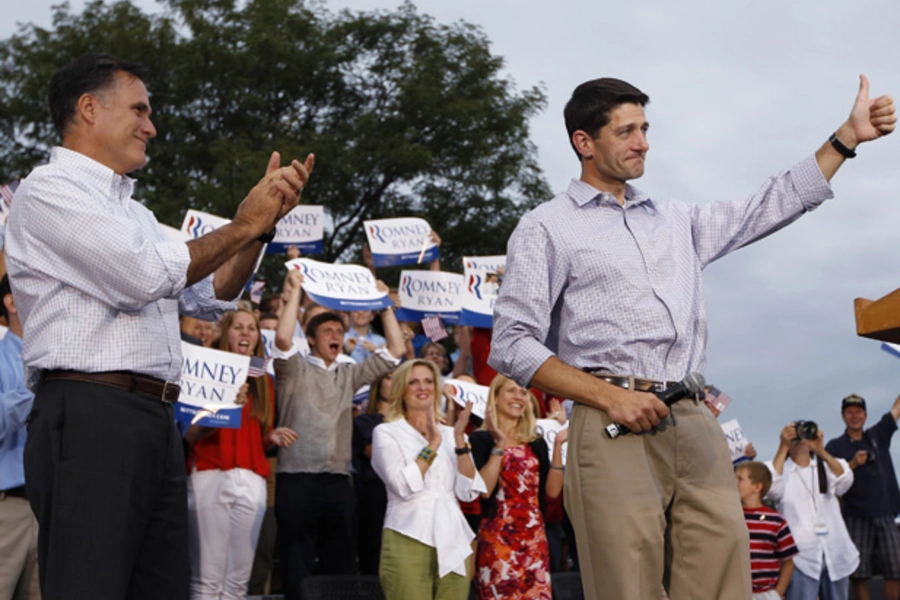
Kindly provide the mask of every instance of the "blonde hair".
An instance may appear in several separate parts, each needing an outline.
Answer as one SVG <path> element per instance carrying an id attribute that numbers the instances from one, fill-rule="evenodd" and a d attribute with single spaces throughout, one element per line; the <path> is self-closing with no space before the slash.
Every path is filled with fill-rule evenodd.
<path id="1" fill-rule="evenodd" d="M 527 395 L 525 410 L 518 420 L 515 433 L 515 439 L 521 443 L 529 443 L 540 437 L 537 431 L 536 422 L 536 412 L 538 405 L 537 398 L 525 387 Z M 518 386 L 515 382 L 502 374 L 498 374 L 491 382 L 489 389 L 486 409 L 491 411 L 496 424 L 497 415 L 496 404 L 496 396 L 502 387 L 508 383 Z M 482 423 L 480 429 L 486 429 L 485 423 Z"/>
<path id="2" fill-rule="evenodd" d="M 411 377 L 412 369 L 417 366 L 425 367 L 430 370 L 434 379 L 435 392 L 434 397 L 435 419 L 439 421 L 443 417 L 440 405 L 441 393 L 440 388 L 441 376 L 436 365 L 430 361 L 422 359 L 413 359 L 405 362 L 396 369 L 393 374 L 390 392 L 389 405 L 385 421 L 388 422 L 404 418 L 406 414 L 404 399 Z"/>
<path id="3" fill-rule="evenodd" d="M 261 423 L 266 431 L 272 429 L 274 416 L 270 403 L 270 388 L 268 375 L 247 380 L 251 391 L 252 404 L 249 414 Z M 244 313 L 252 317 L 256 326 L 258 334 L 258 340 L 256 346 L 253 350 L 254 355 L 261 358 L 265 358 L 264 340 L 260 331 L 258 316 L 251 311 L 239 307 L 236 311 L 227 312 L 220 321 L 221 335 L 219 341 L 219 349 L 224 351 L 233 352 L 227 335 L 237 314 Z"/>

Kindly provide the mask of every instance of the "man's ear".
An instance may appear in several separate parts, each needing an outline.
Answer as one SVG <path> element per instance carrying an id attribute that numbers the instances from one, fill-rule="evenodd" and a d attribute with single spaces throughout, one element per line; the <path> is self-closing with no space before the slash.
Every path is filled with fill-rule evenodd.
<path id="1" fill-rule="evenodd" d="M 576 130 L 572 135 L 572 143 L 582 159 L 589 159 L 593 157 L 594 145 L 594 139 L 583 130 Z"/>
<path id="2" fill-rule="evenodd" d="M 100 100 L 95 94 L 89 93 L 84 93 L 79 98 L 76 104 L 76 113 L 81 120 L 91 125 L 95 123 L 98 117 L 98 112 L 101 107 Z"/>
<path id="3" fill-rule="evenodd" d="M 17 311 L 13 297 L 13 296 L 10 292 L 3 297 L 3 303 L 6 310 L 8 314 L 17 314 Z"/>

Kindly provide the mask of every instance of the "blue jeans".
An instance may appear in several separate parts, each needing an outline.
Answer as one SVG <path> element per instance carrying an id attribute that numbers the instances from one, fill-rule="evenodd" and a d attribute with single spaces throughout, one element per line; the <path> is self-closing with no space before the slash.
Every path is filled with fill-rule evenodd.
<path id="1" fill-rule="evenodd" d="M 827 568 L 823 563 L 821 577 L 817 580 L 807 576 L 795 568 L 785 596 L 786 600 L 815 600 L 819 597 L 823 600 L 847 600 L 849 596 L 849 576 L 833 582 L 828 575 Z"/>

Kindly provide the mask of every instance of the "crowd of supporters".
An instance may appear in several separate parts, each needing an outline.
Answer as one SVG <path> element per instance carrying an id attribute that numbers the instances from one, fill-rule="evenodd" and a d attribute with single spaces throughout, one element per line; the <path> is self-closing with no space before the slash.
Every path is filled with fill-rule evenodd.
<path id="1" fill-rule="evenodd" d="M 187 470 L 192 598 L 241 598 L 249 594 L 283 593 L 287 599 L 299 598 L 303 578 L 314 574 L 377 575 L 388 598 L 551 598 L 551 573 L 578 568 L 576 541 L 562 506 L 565 428 L 550 446 L 537 432 L 536 419 L 552 418 L 565 425 L 567 401 L 524 388 L 492 370 L 487 363 L 491 330 L 456 325 L 447 339 L 429 340 L 418 323 L 397 322 L 392 310 L 341 312 L 315 305 L 303 291 L 300 272 L 290 271 L 280 291 L 267 293 L 257 305 L 246 300 L 216 323 L 181 317 L 183 341 L 239 354 L 273 358 L 274 374 L 251 379 L 241 388 L 242 421 L 239 430 L 182 425 Z M 863 599 L 873 566 L 885 577 L 885 598 L 900 598 L 900 544 L 893 518 L 900 506 L 900 495 L 888 449 L 900 410 L 900 399 L 873 428 L 864 429 L 866 401 L 853 395 L 841 403 L 847 432 L 825 445 L 822 431 L 809 431 L 810 424 L 792 423 L 783 428 L 778 453 L 769 463 L 737 462 L 735 475 L 750 534 L 755 598 L 763 599 L 848 598 L 850 587 Z M 484 420 L 454 401 L 444 383 L 449 377 L 489 387 Z M 4 280 L 3 315 L 14 339 L 18 330 L 14 301 Z M 23 574 L 32 572 L 17 563 L 20 593 Z M 4 445 L 16 438 L 4 431 Z"/>

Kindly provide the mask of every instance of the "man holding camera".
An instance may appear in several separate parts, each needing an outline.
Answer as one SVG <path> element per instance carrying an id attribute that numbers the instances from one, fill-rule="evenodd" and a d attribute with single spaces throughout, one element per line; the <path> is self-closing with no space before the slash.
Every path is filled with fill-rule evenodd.
<path id="1" fill-rule="evenodd" d="M 833 455 L 846 459 L 854 473 L 854 483 L 843 499 L 843 516 L 850 534 L 860 553 L 861 563 L 850 579 L 855 599 L 869 600 L 868 579 L 872 576 L 872 562 L 880 564 L 884 578 L 884 599 L 889 600 L 900 600 L 900 536 L 894 518 L 900 510 L 900 493 L 889 448 L 893 433 L 898 430 L 897 421 L 900 417 L 900 395 L 889 410 L 872 428 L 864 429 L 867 416 L 865 399 L 853 393 L 842 400 L 842 417 L 847 427 L 843 435 L 829 441 L 826 447 Z"/>
<path id="2" fill-rule="evenodd" d="M 859 556 L 841 517 L 839 500 L 853 484 L 854 476 L 846 460 L 832 456 L 825 448 L 823 432 L 812 421 L 798 421 L 787 425 L 782 429 L 779 447 L 773 461 L 767 464 L 772 472 L 773 481 L 767 497 L 775 503 L 776 508 L 787 520 L 799 552 L 793 559 L 795 569 L 785 596 L 786 600 L 848 600 L 849 577 L 859 565 Z"/>

